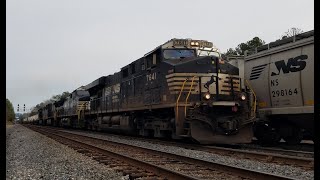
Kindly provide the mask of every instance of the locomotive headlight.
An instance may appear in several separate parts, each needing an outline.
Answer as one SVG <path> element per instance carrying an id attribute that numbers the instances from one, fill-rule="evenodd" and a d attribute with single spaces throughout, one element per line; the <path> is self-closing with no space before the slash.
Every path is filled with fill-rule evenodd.
<path id="1" fill-rule="evenodd" d="M 244 101 L 246 100 L 246 95 L 245 94 L 241 94 L 240 97 L 241 100 Z"/>
<path id="2" fill-rule="evenodd" d="M 209 92 L 208 92 L 204 94 L 204 98 L 207 100 L 209 100 L 211 96 Z"/>
<path id="3" fill-rule="evenodd" d="M 192 46 L 199 46 L 199 42 L 193 41 L 191 41 L 190 44 Z"/>

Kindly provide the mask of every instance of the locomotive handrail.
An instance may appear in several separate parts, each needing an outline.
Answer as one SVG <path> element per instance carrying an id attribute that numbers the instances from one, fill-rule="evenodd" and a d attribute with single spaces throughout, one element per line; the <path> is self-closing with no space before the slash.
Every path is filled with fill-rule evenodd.
<path id="1" fill-rule="evenodd" d="M 178 109 L 179 99 L 180 99 L 182 91 L 183 91 L 185 84 L 188 80 L 188 78 L 186 78 L 186 79 L 183 83 L 182 87 L 181 87 L 179 95 L 176 102 L 177 116 L 177 120 L 178 118 L 178 114 L 179 116 Z"/>
<path id="2" fill-rule="evenodd" d="M 255 118 L 256 110 L 256 102 L 257 100 L 256 95 L 253 89 L 247 79 L 245 79 L 245 81 L 247 84 L 249 88 L 252 92 L 254 96 L 254 103 L 253 114 L 253 118 L 251 119 Z"/>
<path id="3" fill-rule="evenodd" d="M 196 76 L 193 76 L 190 88 L 188 94 L 186 98 L 185 105 L 185 110 L 184 108 L 185 115 L 186 117 L 186 112 L 187 102 L 191 92 L 194 82 L 194 80 Z"/>

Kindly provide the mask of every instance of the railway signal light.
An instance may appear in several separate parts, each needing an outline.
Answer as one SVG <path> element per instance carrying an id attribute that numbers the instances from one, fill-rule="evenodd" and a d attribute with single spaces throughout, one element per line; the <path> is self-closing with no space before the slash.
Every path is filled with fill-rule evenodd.
<path id="1" fill-rule="evenodd" d="M 25 103 L 24 105 L 24 113 L 25 111 Z"/>
<path id="2" fill-rule="evenodd" d="M 17 112 L 19 112 L 19 105 L 18 103 Z"/>

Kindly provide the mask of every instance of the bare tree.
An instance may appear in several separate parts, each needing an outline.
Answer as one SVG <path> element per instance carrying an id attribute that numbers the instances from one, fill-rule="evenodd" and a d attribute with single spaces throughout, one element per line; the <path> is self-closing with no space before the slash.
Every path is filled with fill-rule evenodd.
<path id="1" fill-rule="evenodd" d="M 296 28 L 294 27 L 290 29 L 282 35 L 282 39 L 290 37 L 303 33 L 303 30 L 299 29 L 301 28 Z"/>

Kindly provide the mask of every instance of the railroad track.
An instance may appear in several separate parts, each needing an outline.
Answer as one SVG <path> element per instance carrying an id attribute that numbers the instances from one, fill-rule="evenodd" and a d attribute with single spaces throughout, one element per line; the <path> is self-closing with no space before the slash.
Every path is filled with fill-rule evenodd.
<path id="1" fill-rule="evenodd" d="M 26 126 L 36 131 L 73 148 L 79 152 L 92 157 L 94 159 L 128 175 L 132 179 L 138 178 L 147 179 L 293 179 L 286 177 L 252 170 L 216 163 L 201 160 L 154 150 L 108 141 L 66 132 L 46 127 Z"/>
<path id="2" fill-rule="evenodd" d="M 307 170 L 314 170 L 314 153 L 308 152 L 295 151 L 285 150 L 274 148 L 263 148 L 259 149 L 255 148 L 239 149 L 221 147 L 213 146 L 199 146 L 193 147 L 189 145 L 185 145 L 184 148 L 189 149 L 197 150 L 211 153 L 235 157 L 269 163 L 274 163 L 282 165 L 287 165 L 301 168 Z"/>
<path id="3" fill-rule="evenodd" d="M 246 159 L 253 160 L 261 162 L 270 163 L 274 163 L 282 165 L 287 165 L 301 168 L 307 170 L 314 170 L 314 153 L 312 152 L 297 151 L 291 150 L 286 150 L 278 148 L 262 147 L 264 148 L 248 145 L 244 145 L 237 148 L 230 148 L 214 146 L 206 146 L 200 145 L 166 141 L 154 139 L 151 140 L 146 138 L 121 136 L 121 138 L 129 139 L 137 139 L 148 143 L 159 144 L 167 146 L 174 146 L 187 149 L 200 151 L 222 155 L 224 156 L 235 157 L 242 159 Z M 79 131 L 72 131 L 69 133 L 78 132 L 83 133 L 83 131 Z M 95 132 L 94 134 L 105 135 L 105 134 Z M 66 131 L 65 129 L 58 129 Z M 117 136 L 116 134 L 112 136 Z"/>

